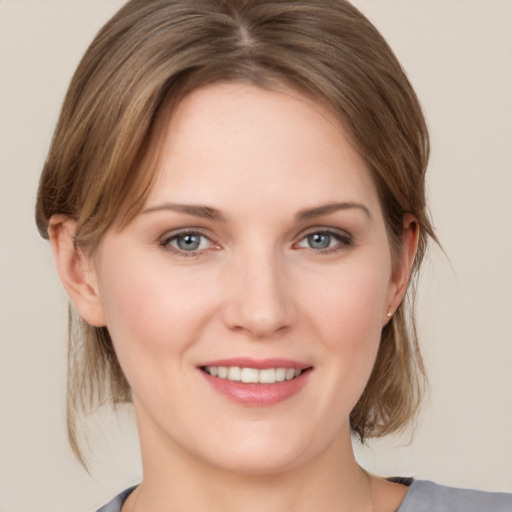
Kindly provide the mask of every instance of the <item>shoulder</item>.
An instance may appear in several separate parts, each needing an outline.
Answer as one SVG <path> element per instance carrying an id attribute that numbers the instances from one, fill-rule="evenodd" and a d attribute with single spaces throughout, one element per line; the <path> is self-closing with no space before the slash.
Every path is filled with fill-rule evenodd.
<path id="1" fill-rule="evenodd" d="M 462 489 L 443 486 L 429 481 L 418 480 L 414 480 L 411 484 L 410 488 L 402 504 L 397 512 L 512 512 L 512 494 L 505 493 L 487 492 L 466 489 Z"/>
<path id="2" fill-rule="evenodd" d="M 410 484 L 410 488 L 402 504 L 397 512 L 512 512 L 512 494 L 487 492 L 447 487 L 429 481 L 415 480 Z M 100 508 L 97 512 L 120 512 L 123 504 L 135 487 L 131 487 L 118 495 L 106 505 Z"/>
<path id="3" fill-rule="evenodd" d="M 127 489 L 118 495 L 114 498 L 108 503 L 99 509 L 97 512 L 121 512 L 121 509 L 124 503 L 133 490 L 137 487 L 134 486 Z"/>

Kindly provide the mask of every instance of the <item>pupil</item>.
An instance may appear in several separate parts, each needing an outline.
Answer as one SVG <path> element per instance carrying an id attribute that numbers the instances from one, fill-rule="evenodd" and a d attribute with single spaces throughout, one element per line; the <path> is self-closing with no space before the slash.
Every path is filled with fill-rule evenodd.
<path id="1" fill-rule="evenodd" d="M 188 235 L 184 235 L 178 238 L 177 242 L 180 249 L 185 250 L 195 250 L 199 247 L 200 243 L 200 237 L 197 235 L 190 234 Z"/>
<path id="2" fill-rule="evenodd" d="M 309 242 L 311 247 L 314 248 L 319 249 L 323 249 L 329 247 L 330 241 L 330 236 L 325 234 L 317 233 L 309 236 Z"/>

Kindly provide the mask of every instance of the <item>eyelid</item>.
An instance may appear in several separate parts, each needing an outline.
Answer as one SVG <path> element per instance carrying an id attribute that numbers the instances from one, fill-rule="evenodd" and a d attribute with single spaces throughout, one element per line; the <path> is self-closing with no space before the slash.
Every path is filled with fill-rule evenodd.
<path id="1" fill-rule="evenodd" d="M 193 227 L 185 227 L 165 232 L 164 236 L 159 237 L 158 242 L 161 247 L 169 252 L 185 257 L 198 256 L 210 250 L 218 248 L 219 244 L 210 233 L 206 233 L 203 228 Z M 184 236 L 186 235 L 197 235 L 206 238 L 210 243 L 210 247 L 203 249 L 199 249 L 187 251 L 171 246 L 171 242 L 180 236 Z"/>
<path id="2" fill-rule="evenodd" d="M 349 240 L 353 240 L 353 235 L 345 229 L 338 228 L 325 226 L 315 226 L 305 230 L 299 234 L 297 238 L 301 240 L 309 235 L 318 233 L 325 234 L 331 234 L 331 235 Z"/>
<path id="3" fill-rule="evenodd" d="M 297 247 L 299 243 L 300 243 L 309 236 L 316 234 L 320 234 L 329 235 L 335 238 L 339 243 L 332 247 L 328 247 L 323 249 L 319 249 L 303 247 L 303 249 L 310 250 L 316 253 L 323 254 L 342 250 L 353 244 L 354 239 L 353 235 L 344 229 L 324 226 L 315 226 L 304 231 L 297 237 L 297 241 L 294 243 L 294 247 Z"/>

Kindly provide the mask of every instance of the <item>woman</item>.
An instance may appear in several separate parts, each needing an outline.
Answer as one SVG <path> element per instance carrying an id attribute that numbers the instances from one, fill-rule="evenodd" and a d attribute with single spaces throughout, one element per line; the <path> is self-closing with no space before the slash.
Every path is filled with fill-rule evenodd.
<path id="1" fill-rule="evenodd" d="M 425 206 L 424 181 L 428 157 L 428 135 L 418 101 L 398 62 L 375 28 L 351 5 L 342 1 L 134 1 L 129 2 L 103 29 L 88 50 L 72 81 L 41 180 L 37 206 L 37 224 L 42 235 L 50 238 L 61 279 L 74 305 L 68 390 L 69 435 L 74 450 L 80 458 L 75 415 L 109 399 L 114 403 L 133 401 L 138 424 L 144 472 L 142 484 L 119 495 L 101 511 L 178 510 L 372 510 L 385 511 L 436 510 L 436 506 L 459 510 L 510 510 L 511 496 L 452 490 L 424 482 L 380 479 L 366 473 L 354 460 L 351 434 L 363 440 L 397 431 L 412 419 L 421 394 L 423 370 L 412 319 L 402 299 L 423 258 L 428 237 L 435 239 Z"/>

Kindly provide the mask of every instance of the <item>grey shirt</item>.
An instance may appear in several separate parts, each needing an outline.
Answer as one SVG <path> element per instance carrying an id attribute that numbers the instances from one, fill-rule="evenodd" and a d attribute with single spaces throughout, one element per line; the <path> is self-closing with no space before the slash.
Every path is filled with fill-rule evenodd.
<path id="1" fill-rule="evenodd" d="M 397 512 L 512 512 L 512 494 L 504 493 L 495 493 L 447 487 L 429 481 L 419 480 L 407 480 L 411 487 Z M 132 487 L 123 492 L 106 505 L 96 512 L 121 512 L 121 507 L 129 495 L 136 487 Z M 400 478 L 399 481 L 406 482 Z"/>

